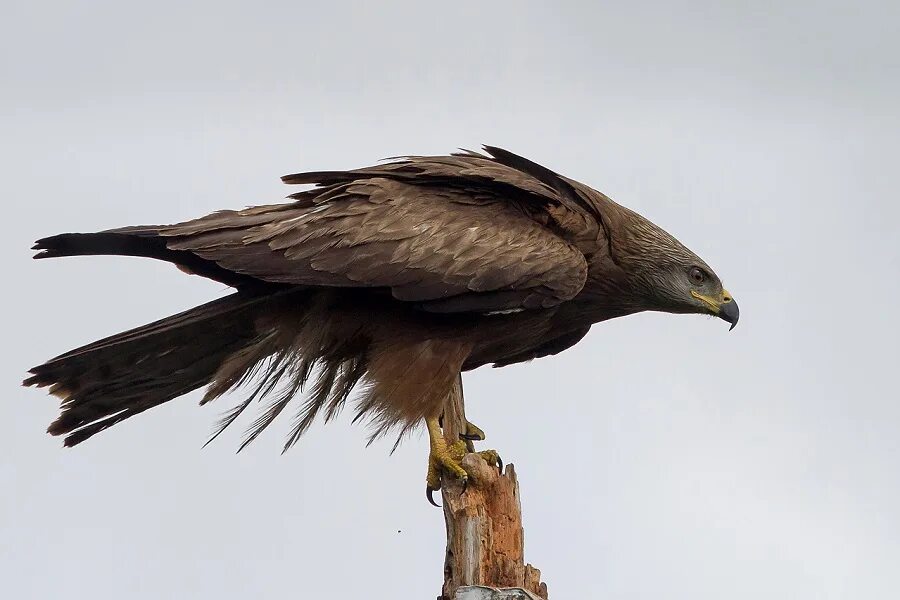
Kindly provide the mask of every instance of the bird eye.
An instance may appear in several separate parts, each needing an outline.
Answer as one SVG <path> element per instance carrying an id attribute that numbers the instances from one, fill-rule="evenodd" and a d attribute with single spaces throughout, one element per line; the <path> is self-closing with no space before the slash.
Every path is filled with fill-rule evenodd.
<path id="1" fill-rule="evenodd" d="M 689 274 L 690 277 L 695 284 L 701 284 L 705 282 L 706 276 L 704 272 L 698 267 L 694 267 L 690 269 Z"/>

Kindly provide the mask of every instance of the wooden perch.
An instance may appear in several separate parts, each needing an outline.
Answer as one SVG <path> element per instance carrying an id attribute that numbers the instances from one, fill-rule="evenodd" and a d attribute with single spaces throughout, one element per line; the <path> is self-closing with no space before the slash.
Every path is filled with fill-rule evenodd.
<path id="1" fill-rule="evenodd" d="M 459 482 L 449 481 L 442 488 L 443 507 L 447 537 L 442 594 L 439 600 L 460 600 L 464 598 L 527 598 L 528 594 L 515 595 L 515 587 L 527 591 L 535 598 L 548 599 L 547 586 L 540 581 L 540 571 L 524 561 L 524 534 L 522 523 L 518 480 L 513 465 L 507 465 L 502 475 L 476 454 L 467 454 L 461 463 L 469 475 L 469 483 L 464 493 Z M 454 388 L 445 408 L 443 423 L 444 436 L 450 444 L 459 439 L 459 433 L 465 429 L 465 415 L 461 379 Z M 492 592 L 489 588 L 504 588 Z M 457 592 L 462 586 L 476 586 L 465 588 Z"/>

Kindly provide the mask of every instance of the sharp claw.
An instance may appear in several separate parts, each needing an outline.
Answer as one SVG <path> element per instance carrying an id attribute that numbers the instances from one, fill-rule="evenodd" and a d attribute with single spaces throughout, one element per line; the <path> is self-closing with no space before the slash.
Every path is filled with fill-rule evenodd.
<path id="1" fill-rule="evenodd" d="M 459 434 L 460 439 L 466 440 L 469 441 L 483 441 L 483 439 L 480 435 L 476 434 L 461 434 L 463 433 Z"/>
<path id="2" fill-rule="evenodd" d="M 462 481 L 462 491 L 460 492 L 460 496 L 466 492 L 468 484 L 468 478 L 463 478 Z"/>
<path id="3" fill-rule="evenodd" d="M 503 468 L 504 464 L 499 454 L 497 456 L 497 465 L 500 475 L 504 474 L 503 473 Z"/>
<path id="4" fill-rule="evenodd" d="M 437 490 L 430 486 L 426 486 L 426 496 L 429 503 L 436 507 L 441 508 L 441 505 L 437 504 L 433 497 L 433 493 Z"/>

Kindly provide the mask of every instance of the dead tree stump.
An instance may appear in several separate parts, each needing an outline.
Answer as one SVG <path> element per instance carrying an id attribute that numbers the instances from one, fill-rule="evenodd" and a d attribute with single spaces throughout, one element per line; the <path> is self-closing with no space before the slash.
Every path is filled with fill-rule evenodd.
<path id="1" fill-rule="evenodd" d="M 518 482 L 513 464 L 507 465 L 502 475 L 476 454 L 467 454 L 461 463 L 469 475 L 469 483 L 464 493 L 461 485 L 456 482 L 448 482 L 442 488 L 443 507 L 447 536 L 442 595 L 438 600 L 455 600 L 458 588 L 465 586 L 484 586 L 480 588 L 520 588 L 541 599 L 548 599 L 547 587 L 540 579 L 540 571 L 524 561 L 524 538 Z M 443 423 L 445 439 L 451 443 L 459 439 L 459 432 L 464 431 L 465 421 L 464 404 L 460 377 L 445 407 Z M 470 595 L 466 592 L 467 597 L 493 597 L 489 595 Z M 517 597 L 510 594 L 496 597 Z"/>

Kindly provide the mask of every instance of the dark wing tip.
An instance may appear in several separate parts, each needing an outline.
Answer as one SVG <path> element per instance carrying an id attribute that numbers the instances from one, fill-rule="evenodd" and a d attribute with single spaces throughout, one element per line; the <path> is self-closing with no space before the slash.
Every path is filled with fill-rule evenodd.
<path id="1" fill-rule="evenodd" d="M 540 176 L 558 178 L 558 174 L 552 170 L 531 160 L 507 150 L 495 146 L 485 145 L 482 147 L 496 160 L 501 163 L 527 173 L 534 175 L 540 179 Z"/>
<path id="2" fill-rule="evenodd" d="M 484 149 L 491 155 L 496 162 L 517 170 L 529 175 L 556 191 L 561 196 L 568 199 L 572 204 L 588 214 L 597 214 L 596 208 L 579 196 L 579 195 L 566 180 L 555 171 L 519 155 L 495 146 L 484 145 Z"/>
<path id="3" fill-rule="evenodd" d="M 38 239 L 30 249 L 39 252 L 32 257 L 35 259 L 40 259 L 67 256 L 71 255 L 76 245 L 81 238 L 85 237 L 85 234 L 69 233 L 65 233 Z"/>
<path id="4" fill-rule="evenodd" d="M 496 159 L 516 160 L 532 162 L 525 158 L 512 152 L 499 147 L 485 144 L 486 145 L 482 145 L 483 150 Z"/>
<path id="5" fill-rule="evenodd" d="M 286 175 L 281 177 L 282 182 L 289 185 L 298 184 L 314 184 L 325 185 L 349 181 L 353 179 L 353 175 L 345 171 L 313 171 L 311 172 L 304 172 Z"/>
<path id="6" fill-rule="evenodd" d="M 52 257 L 52 242 L 60 236 L 52 236 L 50 237 L 44 238 L 37 240 L 31 248 L 32 251 L 39 251 L 32 258 L 36 259 Z"/>
<path id="7" fill-rule="evenodd" d="M 297 173 L 285 175 L 280 178 L 283 183 L 288 184 L 296 184 L 305 183 L 306 176 L 309 175 L 306 173 Z"/>

